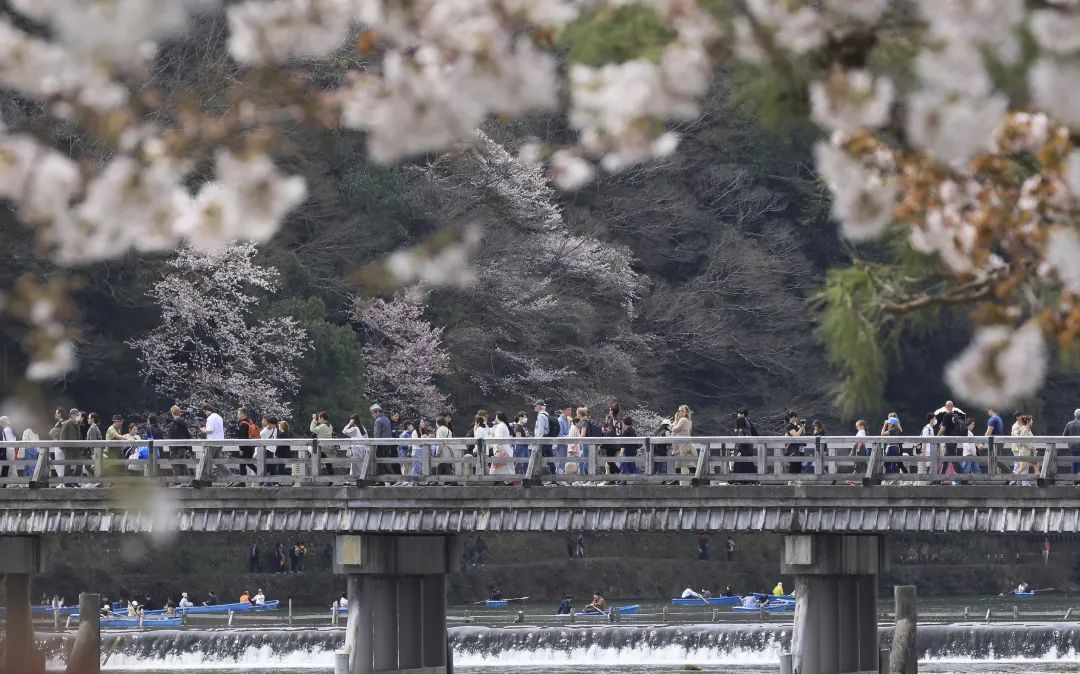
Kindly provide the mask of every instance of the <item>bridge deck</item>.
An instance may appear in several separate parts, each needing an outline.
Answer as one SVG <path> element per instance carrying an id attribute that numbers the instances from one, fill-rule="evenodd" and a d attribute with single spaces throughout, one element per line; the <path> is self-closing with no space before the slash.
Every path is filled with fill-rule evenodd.
<path id="1" fill-rule="evenodd" d="M 363 533 L 618 532 L 722 531 L 772 533 L 997 533 L 1016 534 L 1080 532 L 1080 490 L 1075 487 L 929 486 L 590 486 L 521 488 L 497 486 L 443 487 L 312 487 L 106 490 L 96 489 L 0 489 L 0 535 L 52 533 L 91 533 L 277 531 Z"/>

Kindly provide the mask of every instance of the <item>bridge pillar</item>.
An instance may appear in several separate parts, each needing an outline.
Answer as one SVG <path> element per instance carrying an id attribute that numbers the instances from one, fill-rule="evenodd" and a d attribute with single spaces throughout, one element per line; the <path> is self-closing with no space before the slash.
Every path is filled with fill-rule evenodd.
<path id="1" fill-rule="evenodd" d="M 346 632 L 346 646 L 350 653 L 350 674 L 448 674 L 450 670 L 446 645 L 446 576 L 457 558 L 453 550 L 453 536 L 340 535 L 335 546 L 334 572 L 348 576 L 349 617 Z"/>
<path id="2" fill-rule="evenodd" d="M 0 537 L 0 572 L 4 577 L 7 601 L 6 630 L 3 640 L 5 651 L 2 671 L 7 674 L 37 674 L 45 671 L 44 655 L 35 650 L 31 611 L 32 600 L 30 587 L 31 575 L 41 571 L 40 541 L 37 537 L 13 537 Z"/>
<path id="3" fill-rule="evenodd" d="M 792 535 L 785 538 L 782 572 L 795 576 L 796 613 L 792 638 L 793 674 L 847 674 L 879 671 L 879 656 L 877 621 L 877 579 L 882 558 L 881 540 L 878 536 Z"/>

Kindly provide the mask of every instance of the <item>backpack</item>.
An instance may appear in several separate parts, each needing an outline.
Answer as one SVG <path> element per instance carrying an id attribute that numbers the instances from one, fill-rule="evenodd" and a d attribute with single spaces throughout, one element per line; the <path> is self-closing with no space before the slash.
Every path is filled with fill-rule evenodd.
<path id="1" fill-rule="evenodd" d="M 260 432 L 258 428 L 254 422 L 249 419 L 245 419 L 242 423 L 247 427 L 248 437 L 250 439 L 256 439 L 260 438 Z"/>
<path id="2" fill-rule="evenodd" d="M 546 435 L 548 437 L 559 437 L 561 434 L 561 428 L 557 418 L 547 415 L 548 421 L 548 427 Z"/>

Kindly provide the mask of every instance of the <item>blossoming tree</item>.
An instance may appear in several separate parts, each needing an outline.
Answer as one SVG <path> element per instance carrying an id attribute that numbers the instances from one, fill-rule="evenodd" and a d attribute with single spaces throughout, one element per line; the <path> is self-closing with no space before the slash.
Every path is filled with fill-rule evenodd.
<path id="1" fill-rule="evenodd" d="M 209 253 L 184 247 L 170 264 L 171 269 L 151 292 L 161 309 L 161 324 L 144 337 L 130 344 L 139 353 L 143 374 L 161 398 L 193 409 L 208 403 L 221 413 L 245 405 L 254 413 L 287 418 L 291 413 L 289 399 L 298 387 L 297 362 L 308 347 L 307 335 L 291 317 L 257 317 L 258 304 L 277 289 L 277 271 L 254 263 L 255 245 L 250 243 L 228 244 Z"/>
<path id="2" fill-rule="evenodd" d="M 368 340 L 363 349 L 366 371 L 366 396 L 370 401 L 379 403 L 385 410 L 400 410 L 406 419 L 424 418 L 433 419 L 438 413 L 449 409 L 447 398 L 436 386 L 435 378 L 448 371 L 449 357 L 442 345 L 442 328 L 435 328 L 423 317 L 424 307 L 422 299 L 405 294 L 400 294 L 388 300 L 379 298 L 370 301 L 358 300 L 353 307 L 353 318 L 359 323 Z"/>
<path id="3" fill-rule="evenodd" d="M 744 94 L 809 117 L 828 134 L 815 152 L 818 171 L 833 193 L 833 214 L 851 241 L 883 240 L 870 261 L 833 272 L 820 298 L 824 308 L 821 332 L 836 364 L 847 373 L 846 402 L 871 396 L 879 389 L 885 350 L 915 316 L 950 304 L 969 308 L 975 339 L 944 372 L 954 391 L 972 402 L 1003 403 L 1036 391 L 1053 356 L 1075 356 L 1080 320 L 1079 238 L 1073 216 L 1080 193 L 1080 160 L 1072 132 L 1080 125 L 1079 4 L 1069 0 L 297 0 L 9 0 L 0 29 L 0 85 L 43 103 L 51 121 L 84 130 L 94 138 L 94 151 L 58 150 L 48 134 L 14 128 L 0 137 L 0 195 L 12 201 L 52 258 L 71 265 L 132 250 L 161 252 L 183 242 L 212 249 L 233 238 L 264 240 L 305 196 L 305 185 L 273 165 L 274 129 L 303 122 L 363 131 L 373 158 L 391 161 L 469 140 L 485 120 L 565 107 L 574 139 L 563 147 L 525 146 L 523 160 L 543 163 L 555 183 L 569 190 L 589 182 L 598 170 L 613 171 L 677 151 L 679 121 L 693 119 L 718 67 L 749 82 Z M 168 102 L 143 85 L 161 42 L 186 31 L 193 15 L 222 9 L 229 14 L 231 56 L 242 67 L 222 107 Z M 33 327 L 34 354 L 46 363 L 30 371 L 43 377 L 69 366 L 70 340 L 37 305 L 63 289 L 29 282 L 9 304 L 16 316 Z M 340 56 L 350 72 L 331 86 L 304 77 L 305 59 Z M 426 280 L 405 256 L 394 269 L 407 279 Z"/>

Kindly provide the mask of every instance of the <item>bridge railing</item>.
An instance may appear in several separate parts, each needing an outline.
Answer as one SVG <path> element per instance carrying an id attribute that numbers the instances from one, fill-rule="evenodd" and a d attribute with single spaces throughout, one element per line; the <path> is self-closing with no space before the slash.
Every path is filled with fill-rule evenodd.
<path id="1" fill-rule="evenodd" d="M 0 443 L 7 457 L 0 461 L 0 487 L 89 486 L 121 484 L 150 480 L 169 485 L 436 484 L 603 484 L 808 483 L 853 484 L 954 482 L 1035 485 L 1080 482 L 1080 439 L 1055 436 L 1013 437 L 867 437 L 845 436 L 800 437 L 773 436 L 753 437 L 721 436 L 714 437 L 558 438 L 273 439 L 102 441 L 40 441 Z M 964 456 L 965 445 L 975 453 Z"/>

